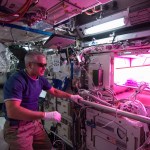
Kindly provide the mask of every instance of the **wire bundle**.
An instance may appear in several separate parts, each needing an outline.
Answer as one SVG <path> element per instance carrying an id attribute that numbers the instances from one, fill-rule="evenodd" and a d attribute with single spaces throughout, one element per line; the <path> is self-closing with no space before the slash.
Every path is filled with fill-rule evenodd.
<path id="1" fill-rule="evenodd" d="M 26 0 L 26 1 L 20 9 L 15 12 L 11 14 L 8 14 L 0 13 L 0 19 L 1 17 L 0 22 L 3 23 L 9 23 L 14 22 L 19 20 L 23 17 L 30 7 L 30 6 L 32 2 L 32 0 Z"/>

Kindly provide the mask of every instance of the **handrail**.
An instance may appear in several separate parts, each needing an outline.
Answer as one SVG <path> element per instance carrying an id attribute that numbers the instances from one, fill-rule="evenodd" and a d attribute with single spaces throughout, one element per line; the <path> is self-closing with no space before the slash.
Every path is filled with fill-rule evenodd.
<path id="1" fill-rule="evenodd" d="M 140 115 L 135 114 L 121 110 L 116 108 L 107 106 L 92 102 L 84 100 L 79 100 L 79 103 L 90 106 L 96 109 L 97 110 L 103 111 L 102 110 L 105 112 L 116 113 L 114 114 L 118 113 L 116 114 L 121 115 L 135 120 L 150 124 L 150 118 L 148 117 L 147 117 Z"/>

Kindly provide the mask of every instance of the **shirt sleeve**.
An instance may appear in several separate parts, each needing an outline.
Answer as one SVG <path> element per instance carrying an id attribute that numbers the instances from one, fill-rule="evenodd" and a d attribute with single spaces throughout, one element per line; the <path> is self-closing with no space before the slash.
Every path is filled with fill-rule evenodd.
<path id="1" fill-rule="evenodd" d="M 51 89 L 52 86 L 51 85 L 45 77 L 42 77 L 43 85 L 43 90 L 47 91 L 47 90 Z"/>
<path id="2" fill-rule="evenodd" d="M 11 78 L 5 83 L 4 87 L 3 91 L 4 89 L 4 101 L 8 99 L 22 100 L 22 95 L 23 87 L 21 82 L 18 78 L 14 77 L 12 78 Z"/>

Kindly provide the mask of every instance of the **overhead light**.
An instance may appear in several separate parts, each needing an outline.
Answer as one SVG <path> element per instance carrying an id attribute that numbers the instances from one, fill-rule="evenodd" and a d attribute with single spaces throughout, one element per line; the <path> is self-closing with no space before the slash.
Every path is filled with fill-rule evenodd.
<path id="1" fill-rule="evenodd" d="M 104 32 L 114 30 L 112 29 L 117 29 L 126 25 L 125 24 L 124 18 L 120 18 L 118 19 L 104 23 L 94 26 L 84 30 L 84 34 L 87 35 L 95 34 Z"/>

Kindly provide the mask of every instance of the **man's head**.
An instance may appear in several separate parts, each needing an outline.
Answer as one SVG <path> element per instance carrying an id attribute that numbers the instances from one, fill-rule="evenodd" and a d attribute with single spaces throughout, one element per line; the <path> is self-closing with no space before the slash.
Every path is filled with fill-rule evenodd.
<path id="1" fill-rule="evenodd" d="M 39 76 L 43 76 L 46 68 L 46 58 L 44 54 L 38 51 L 29 51 L 25 56 L 25 66 L 27 71 L 30 76 L 35 77 Z"/>

